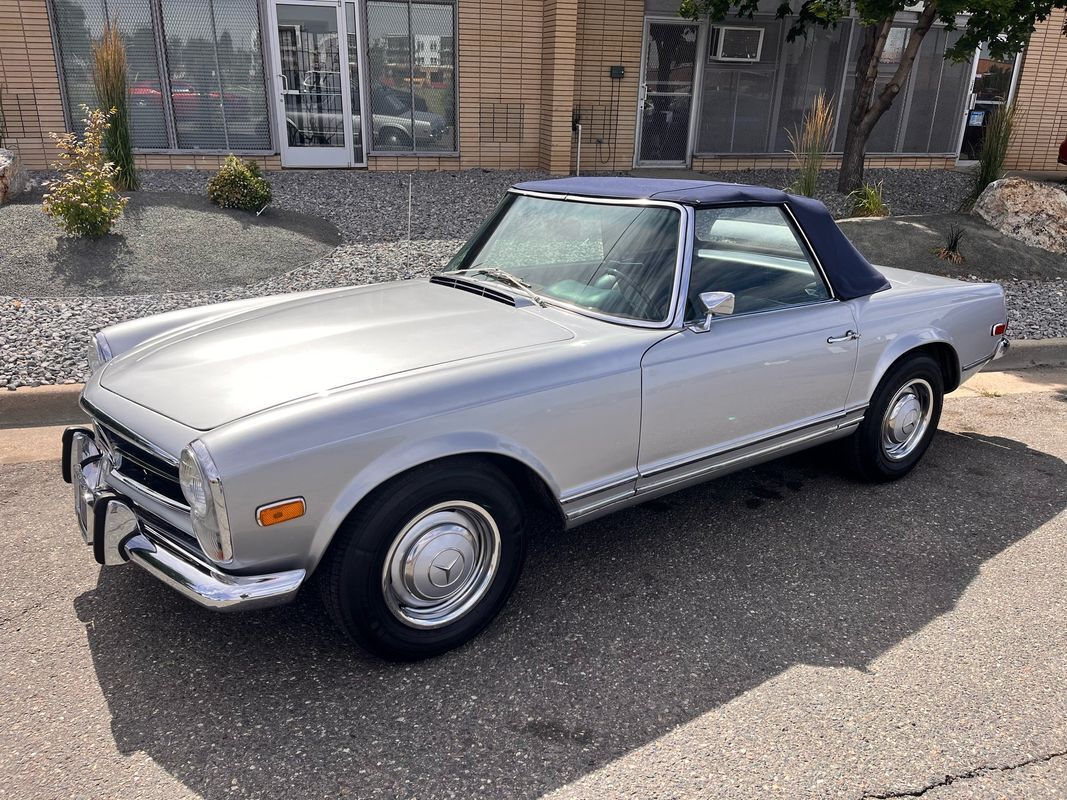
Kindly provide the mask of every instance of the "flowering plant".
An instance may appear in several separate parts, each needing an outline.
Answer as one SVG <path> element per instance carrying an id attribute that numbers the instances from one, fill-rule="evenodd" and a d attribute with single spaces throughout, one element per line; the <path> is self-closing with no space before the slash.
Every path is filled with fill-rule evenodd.
<path id="1" fill-rule="evenodd" d="M 114 187 L 116 168 L 112 162 L 105 160 L 103 153 L 103 138 L 108 128 L 110 114 L 83 105 L 85 130 L 81 138 L 70 132 L 60 136 L 54 133 L 50 134 L 60 152 L 60 158 L 52 166 L 63 173 L 58 179 L 45 183 L 49 193 L 44 195 L 42 208 L 65 232 L 78 236 L 99 237 L 109 232 L 121 215 L 129 199 L 121 196 Z"/>

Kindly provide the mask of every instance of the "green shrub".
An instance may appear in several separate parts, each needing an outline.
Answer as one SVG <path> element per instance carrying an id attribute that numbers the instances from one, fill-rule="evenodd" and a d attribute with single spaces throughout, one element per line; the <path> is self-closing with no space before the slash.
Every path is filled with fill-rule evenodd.
<path id="1" fill-rule="evenodd" d="M 44 195 L 43 210 L 66 232 L 77 236 L 98 237 L 108 233 L 122 213 L 129 199 L 120 196 L 113 185 L 117 167 L 104 158 L 102 142 L 108 127 L 108 114 L 98 109 L 90 110 L 83 105 L 85 130 L 81 140 L 73 133 L 66 133 L 61 137 L 54 133 L 50 134 L 60 152 L 60 159 L 52 166 L 63 173 L 58 179 L 45 183 L 48 193 Z"/>
<path id="2" fill-rule="evenodd" d="M 834 125 L 832 105 L 821 91 L 816 96 L 810 108 L 805 112 L 801 127 L 788 132 L 791 149 L 787 151 L 799 163 L 799 174 L 789 189 L 794 193 L 810 197 L 815 197 L 818 178 L 826 152 L 829 148 Z"/>
<path id="3" fill-rule="evenodd" d="M 853 204 L 852 212 L 855 216 L 866 217 L 881 217 L 889 215 L 889 209 L 886 205 L 883 198 L 883 182 L 876 183 L 865 183 L 858 189 L 848 194 Z"/>
<path id="4" fill-rule="evenodd" d="M 230 154 L 216 175 L 208 181 L 208 195 L 213 202 L 224 208 L 233 208 L 249 211 L 260 212 L 273 199 L 269 182 L 262 176 L 258 164 L 251 160 L 241 160 Z"/>
<path id="5" fill-rule="evenodd" d="M 101 108 L 110 109 L 109 125 L 104 136 L 104 148 L 110 161 L 116 165 L 115 183 L 121 188 L 135 191 L 139 185 L 132 152 L 132 144 L 128 114 L 127 59 L 124 43 L 114 22 L 106 25 L 100 41 L 93 43 L 93 78 L 96 94 Z"/>
<path id="6" fill-rule="evenodd" d="M 1006 154 L 1013 131 L 1015 118 L 1015 109 L 1013 104 L 1004 104 L 992 112 L 984 129 L 975 180 L 969 200 L 972 205 L 988 185 L 1003 177 Z"/>
<path id="7" fill-rule="evenodd" d="M 965 258 L 960 251 L 960 244 L 964 236 L 964 229 L 955 225 L 950 225 L 948 237 L 944 246 L 936 248 L 932 251 L 942 260 L 946 260 L 954 264 L 964 264 Z"/>

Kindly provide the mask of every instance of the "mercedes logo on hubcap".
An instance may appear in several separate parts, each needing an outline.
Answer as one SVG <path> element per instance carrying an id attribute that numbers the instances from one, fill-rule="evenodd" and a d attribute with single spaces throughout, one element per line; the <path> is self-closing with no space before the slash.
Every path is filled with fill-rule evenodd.
<path id="1" fill-rule="evenodd" d="M 457 550 L 449 549 L 437 555 L 431 563 L 429 571 L 429 578 L 432 584 L 440 588 L 448 587 L 460 577 L 463 571 L 463 557 Z"/>

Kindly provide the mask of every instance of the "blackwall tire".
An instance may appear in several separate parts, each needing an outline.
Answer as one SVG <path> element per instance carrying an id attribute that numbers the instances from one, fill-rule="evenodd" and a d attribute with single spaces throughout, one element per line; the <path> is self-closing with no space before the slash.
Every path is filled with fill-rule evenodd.
<path id="1" fill-rule="evenodd" d="M 939 364 L 931 357 L 920 354 L 900 360 L 886 373 L 876 389 L 861 424 L 848 442 L 850 459 L 854 468 L 863 479 L 875 482 L 896 480 L 908 474 L 921 459 L 932 441 L 939 422 L 943 404 L 943 376 Z"/>
<path id="2" fill-rule="evenodd" d="M 368 497 L 344 523 L 319 570 L 323 600 L 334 622 L 355 642 L 373 654 L 391 660 L 414 660 L 434 656 L 464 644 L 483 630 L 504 607 L 520 575 L 526 548 L 523 505 L 512 483 L 491 464 L 474 459 L 456 458 L 413 470 L 388 483 Z"/>

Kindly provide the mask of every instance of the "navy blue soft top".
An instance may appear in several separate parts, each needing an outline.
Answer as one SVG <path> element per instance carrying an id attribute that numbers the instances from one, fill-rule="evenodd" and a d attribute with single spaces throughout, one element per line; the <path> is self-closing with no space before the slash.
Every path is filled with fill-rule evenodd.
<path id="1" fill-rule="evenodd" d="M 891 287 L 887 279 L 863 257 L 841 231 L 824 205 L 815 200 L 760 186 L 704 181 L 615 177 L 573 177 L 519 183 L 514 187 L 522 190 L 590 197 L 666 200 L 693 206 L 710 206 L 752 204 L 788 206 L 813 247 L 837 297 L 847 299 L 865 296 Z"/>

